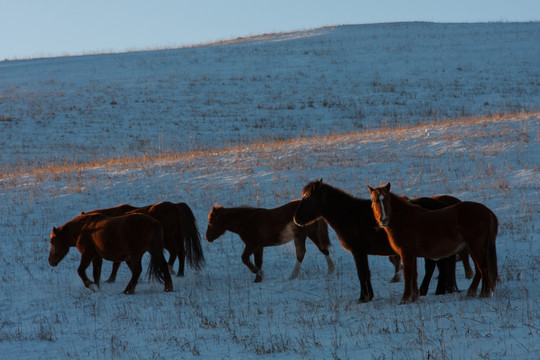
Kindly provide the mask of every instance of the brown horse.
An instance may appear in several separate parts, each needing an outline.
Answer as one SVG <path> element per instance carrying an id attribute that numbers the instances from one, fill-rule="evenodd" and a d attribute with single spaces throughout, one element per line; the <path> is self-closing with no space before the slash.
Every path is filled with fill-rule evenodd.
<path id="1" fill-rule="evenodd" d="M 173 270 L 173 265 L 177 257 L 179 262 L 177 276 L 184 276 L 185 260 L 186 256 L 191 267 L 199 271 L 204 264 L 204 256 L 200 241 L 200 237 L 195 218 L 191 210 L 187 204 L 183 203 L 160 202 L 159 203 L 138 208 L 125 204 L 110 208 L 93 210 L 86 214 L 93 214 L 97 213 L 110 217 L 118 216 L 127 214 L 140 213 L 148 215 L 156 219 L 162 224 L 163 228 L 164 247 L 170 254 L 168 263 L 171 273 Z M 110 276 L 107 282 L 114 282 L 121 262 L 115 262 Z"/>
<path id="2" fill-rule="evenodd" d="M 425 273 L 424 278 L 420 287 L 420 296 L 427 295 L 430 281 L 436 266 L 439 268 L 439 276 L 444 276 L 443 280 L 438 282 L 436 293 L 437 295 L 455 292 L 458 291 L 457 284 L 455 277 L 455 265 L 458 255 L 463 264 L 467 280 L 473 277 L 473 271 L 470 265 L 468 252 L 465 248 L 455 255 L 436 261 L 425 258 Z M 461 200 L 455 197 L 447 195 L 441 195 L 428 198 L 418 198 L 410 200 L 413 204 L 419 205 L 430 210 L 435 210 L 461 202 Z M 439 206 L 443 204 L 446 206 Z M 401 263 L 398 255 L 399 262 Z"/>
<path id="3" fill-rule="evenodd" d="M 126 261 L 132 273 L 132 278 L 123 292 L 127 294 L 133 294 L 142 270 L 141 261 L 144 253 L 148 251 L 151 257 L 148 273 L 149 278 L 155 278 L 160 282 L 165 284 L 165 292 L 173 291 L 172 282 L 163 253 L 163 229 L 161 223 L 148 215 L 140 214 L 133 214 L 109 218 L 101 214 L 90 214 L 77 217 L 58 228 L 54 227 L 50 235 L 50 243 L 49 264 L 54 267 L 63 259 L 68 252 L 70 247 L 76 246 L 82 255 L 78 273 L 87 288 L 94 284 L 99 287 L 102 259 L 117 262 Z M 86 276 L 86 270 L 91 262 L 93 266 L 94 283 Z"/>
<path id="4" fill-rule="evenodd" d="M 209 220 L 205 238 L 211 243 L 218 238 L 228 230 L 237 234 L 246 245 L 241 257 L 243 262 L 256 276 L 254 282 L 260 282 L 263 278 L 262 268 L 264 247 L 282 245 L 294 239 L 297 261 L 289 279 L 297 278 L 306 250 L 305 245 L 306 237 L 309 237 L 325 257 L 327 262 L 329 274 L 333 272 L 335 267 L 329 255 L 328 247 L 330 243 L 327 224 L 321 220 L 308 227 L 303 228 L 295 225 L 292 220 L 294 213 L 299 203 L 298 199 L 277 208 L 271 209 L 244 207 L 226 208 L 219 205 L 214 206 L 208 215 Z M 251 262 L 250 257 L 254 253 L 255 265 Z"/>
<path id="5" fill-rule="evenodd" d="M 368 255 L 389 256 L 391 261 L 394 265 L 397 274 L 399 270 L 399 262 L 395 259 L 396 254 L 390 245 L 386 233 L 377 226 L 371 207 L 371 200 L 357 198 L 337 188 L 324 183 L 321 179 L 309 183 L 302 189 L 302 200 L 294 215 L 294 222 L 300 226 L 306 226 L 322 218 L 334 229 L 344 250 L 350 252 L 354 259 L 361 288 L 359 302 L 366 302 L 371 301 L 374 295 L 371 283 Z M 429 204 L 421 199 L 420 206 L 437 206 L 442 209 L 445 205 L 433 199 L 428 198 Z M 440 276 L 438 288 L 443 287 L 452 287 L 443 282 L 453 279 L 449 276 Z"/>
<path id="6" fill-rule="evenodd" d="M 438 210 L 428 210 L 413 204 L 406 199 L 390 192 L 390 183 L 374 189 L 368 186 L 371 195 L 373 214 L 380 226 L 386 231 L 392 248 L 400 255 L 403 265 L 405 287 L 401 303 L 415 301 L 418 297 L 416 258 L 421 257 L 436 259 L 447 257 L 458 252 L 466 247 L 476 267 L 476 272 L 468 291 L 469 296 L 475 296 L 481 278 L 482 280 L 481 297 L 489 297 L 495 289 L 497 277 L 497 262 L 495 241 L 498 229 L 498 220 L 494 213 L 483 204 L 472 202 L 463 202 Z"/>

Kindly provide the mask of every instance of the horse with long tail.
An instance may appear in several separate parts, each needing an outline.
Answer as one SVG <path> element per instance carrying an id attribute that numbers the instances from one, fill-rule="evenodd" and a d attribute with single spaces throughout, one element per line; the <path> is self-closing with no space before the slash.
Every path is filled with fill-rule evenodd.
<path id="1" fill-rule="evenodd" d="M 323 219 L 333 228 L 337 235 L 343 249 L 351 253 L 354 259 L 361 288 L 359 302 L 370 302 L 374 295 L 371 282 L 368 260 L 368 255 L 389 256 L 396 256 L 396 252 L 391 247 L 385 232 L 378 227 L 371 208 L 371 200 L 357 198 L 342 190 L 324 183 L 321 179 L 308 183 L 302 190 L 302 199 L 293 217 L 295 223 L 300 226 L 307 226 L 316 221 Z M 441 276 L 438 287 L 448 287 L 443 282 L 450 278 L 450 276 Z M 393 261 L 397 271 L 399 269 Z M 440 204 L 441 208 L 446 205 Z"/>
<path id="2" fill-rule="evenodd" d="M 85 214 L 93 214 L 97 213 L 110 217 L 136 213 L 140 213 L 148 215 L 156 219 L 162 224 L 164 233 L 164 247 L 169 253 L 168 265 L 171 272 L 173 272 L 173 265 L 177 257 L 179 262 L 177 276 L 184 276 L 185 268 L 185 262 L 186 256 L 190 266 L 196 270 L 200 270 L 204 265 L 205 261 L 196 220 L 189 206 L 185 203 L 173 203 L 165 201 L 151 205 L 140 207 L 134 207 L 128 204 L 124 204 L 109 208 L 93 210 Z M 107 282 L 114 282 L 121 262 L 115 262 Z"/>
<path id="3" fill-rule="evenodd" d="M 100 214 L 85 214 L 77 217 L 58 228 L 54 227 L 50 235 L 50 241 L 49 264 L 55 268 L 65 256 L 71 247 L 77 247 L 81 254 L 81 260 L 77 271 L 85 286 L 89 288 L 94 284 L 99 287 L 102 263 L 103 259 L 115 262 L 126 261 L 132 273 L 132 277 L 124 291 L 125 294 L 133 294 L 142 270 L 141 260 L 145 252 L 149 252 L 151 257 L 148 272 L 148 277 L 165 284 L 165 292 L 173 291 L 172 282 L 167 264 L 163 254 L 163 229 L 161 223 L 148 215 L 140 214 L 132 214 L 110 218 Z M 91 262 L 93 266 L 93 283 L 86 274 L 86 270 Z"/>
<path id="4" fill-rule="evenodd" d="M 498 276 L 496 248 L 495 242 L 498 230 L 498 220 L 494 213 L 484 205 L 479 203 L 466 201 L 437 210 L 428 210 L 390 192 L 390 182 L 384 186 L 373 188 L 368 186 L 371 198 L 373 214 L 379 226 L 383 228 L 388 236 L 391 247 L 399 254 L 403 264 L 404 281 L 405 285 L 401 302 L 404 303 L 417 300 L 418 296 L 416 258 L 421 257 L 433 259 L 438 259 L 450 256 L 466 247 L 475 265 L 476 273 L 467 292 L 469 296 L 475 296 L 481 279 L 482 281 L 480 297 L 489 297 L 495 289 Z"/>

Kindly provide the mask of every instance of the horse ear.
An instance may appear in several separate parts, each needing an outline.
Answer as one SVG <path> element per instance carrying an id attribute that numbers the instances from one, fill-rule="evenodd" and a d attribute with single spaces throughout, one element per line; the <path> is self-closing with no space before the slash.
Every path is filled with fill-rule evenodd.
<path id="1" fill-rule="evenodd" d="M 321 177 L 318 181 L 318 183 L 322 183 L 323 182 L 323 178 Z"/>
<path id="2" fill-rule="evenodd" d="M 57 228 L 53 226 L 52 232 L 54 232 L 52 233 L 56 235 L 58 233 L 58 229 Z"/>
<path id="3" fill-rule="evenodd" d="M 80 215 L 85 215 L 85 212 L 83 211 L 81 211 Z"/>
<path id="4" fill-rule="evenodd" d="M 388 182 L 385 186 L 384 188 L 388 191 L 390 191 L 390 185 L 391 187 L 390 182 Z"/>
<path id="5" fill-rule="evenodd" d="M 366 185 L 370 192 L 371 194 L 374 190 L 374 189 L 368 185 Z"/>

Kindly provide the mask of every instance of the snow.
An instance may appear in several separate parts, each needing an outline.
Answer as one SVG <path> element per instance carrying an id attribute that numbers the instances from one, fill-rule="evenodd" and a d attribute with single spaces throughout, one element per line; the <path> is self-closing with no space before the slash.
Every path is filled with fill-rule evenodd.
<path id="1" fill-rule="evenodd" d="M 0 355 L 7 359 L 79 359 L 259 358 L 536 359 L 540 357 L 540 244 L 539 240 L 540 158 L 540 23 L 441 24 L 400 23 L 326 28 L 306 33 L 268 35 L 220 45 L 166 51 L 0 62 L 0 297 Z M 47 265 L 49 231 L 84 211 L 127 203 L 140 206 L 165 200 L 188 203 L 204 235 L 208 213 L 213 205 L 275 207 L 299 197 L 304 184 L 318 178 L 365 199 L 369 195 L 365 185 L 376 186 L 390 181 L 394 192 L 412 197 L 445 194 L 483 203 L 495 212 L 500 221 L 497 246 L 500 281 L 492 298 L 466 298 L 469 283 L 460 263 L 456 272 L 461 293 L 435 297 L 433 280 L 429 294 L 413 304 L 399 305 L 404 283 L 389 283 L 394 269 L 386 257 L 369 257 L 375 297 L 371 303 L 357 304 L 360 289 L 352 256 L 342 249 L 332 229 L 330 253 L 337 270 L 328 277 L 325 257 L 309 242 L 298 280 L 287 280 L 296 262 L 293 243 L 265 250 L 263 283 L 253 284 L 254 277 L 239 259 L 244 246 L 236 235 L 228 233 L 212 243 L 202 243 L 208 265 L 197 273 L 187 266 L 185 278 L 173 277 L 174 293 L 164 293 L 162 285 L 141 279 L 133 296 L 122 294 L 131 274 L 123 264 L 115 284 L 104 283 L 94 292 L 84 287 L 76 271 L 81 256 L 74 248 L 55 269 Z M 102 278 L 107 276 L 112 265 L 105 261 Z"/>

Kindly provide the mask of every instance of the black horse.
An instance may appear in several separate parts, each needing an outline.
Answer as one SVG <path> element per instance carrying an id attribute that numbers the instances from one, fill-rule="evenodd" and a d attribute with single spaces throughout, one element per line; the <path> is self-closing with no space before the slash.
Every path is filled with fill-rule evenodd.
<path id="1" fill-rule="evenodd" d="M 356 265 L 358 277 L 360 281 L 361 291 L 359 302 L 369 302 L 373 297 L 373 291 L 370 278 L 370 272 L 368 262 L 368 255 L 391 256 L 396 254 L 391 247 L 386 234 L 378 225 L 373 215 L 370 199 L 362 199 L 356 198 L 339 189 L 323 183 L 322 179 L 308 184 L 302 189 L 302 200 L 295 213 L 293 219 L 297 225 L 304 226 L 323 217 L 334 230 L 343 248 L 352 254 Z M 455 255 L 443 260 L 439 260 L 439 268 L 440 274 L 437 289 L 441 291 L 452 289 L 452 291 L 458 290 L 455 281 Z M 442 208 L 448 205 L 432 198 L 419 198 L 411 201 L 428 208 Z M 453 269 L 453 275 L 447 273 Z M 429 278 L 426 283 L 429 285 Z"/>

